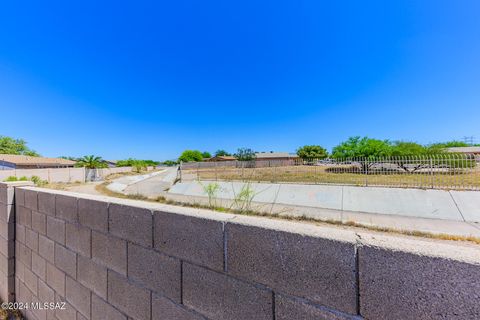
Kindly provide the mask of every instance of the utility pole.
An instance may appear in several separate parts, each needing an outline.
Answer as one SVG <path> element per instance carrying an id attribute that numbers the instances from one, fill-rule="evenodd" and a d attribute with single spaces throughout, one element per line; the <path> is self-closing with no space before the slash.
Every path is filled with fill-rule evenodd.
<path id="1" fill-rule="evenodd" d="M 475 137 L 473 136 L 464 136 L 463 138 L 464 142 L 470 145 L 473 145 L 474 143 Z"/>

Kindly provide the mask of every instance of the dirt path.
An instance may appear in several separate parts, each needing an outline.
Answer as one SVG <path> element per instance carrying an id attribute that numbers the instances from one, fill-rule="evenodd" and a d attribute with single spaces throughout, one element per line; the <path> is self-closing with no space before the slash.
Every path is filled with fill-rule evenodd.
<path id="1" fill-rule="evenodd" d="M 103 183 L 101 182 L 90 182 L 90 183 L 73 186 L 67 187 L 66 190 L 74 192 L 90 194 L 96 195 L 100 195 L 102 194 L 95 189 L 95 188 L 97 185 Z"/>

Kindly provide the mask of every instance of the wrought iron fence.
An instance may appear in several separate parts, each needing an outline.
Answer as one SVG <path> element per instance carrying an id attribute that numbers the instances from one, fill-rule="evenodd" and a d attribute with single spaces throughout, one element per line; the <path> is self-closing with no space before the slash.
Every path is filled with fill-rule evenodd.
<path id="1" fill-rule="evenodd" d="M 480 156 L 468 154 L 441 154 L 424 156 L 372 157 L 336 159 L 298 159 L 208 162 L 183 163 L 180 167 L 180 180 L 252 181 L 256 182 L 345 185 L 395 187 L 409 187 L 414 188 L 437 189 L 480 190 Z"/>

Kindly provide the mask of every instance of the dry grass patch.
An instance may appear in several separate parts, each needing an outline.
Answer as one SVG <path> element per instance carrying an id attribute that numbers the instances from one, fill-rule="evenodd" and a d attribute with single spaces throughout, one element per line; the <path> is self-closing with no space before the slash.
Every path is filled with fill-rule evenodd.
<path id="1" fill-rule="evenodd" d="M 197 176 L 199 180 L 214 180 L 237 181 L 294 183 L 319 184 L 333 184 L 342 185 L 365 186 L 407 187 L 424 188 L 451 189 L 480 189 L 480 168 L 464 173 L 455 173 L 451 172 L 437 173 L 432 174 L 426 173 L 406 173 L 392 172 L 379 174 L 375 173 L 366 175 L 359 173 L 340 172 L 348 167 L 340 166 L 335 167 L 339 172 L 333 172 L 331 167 L 323 166 L 310 166 L 302 165 L 300 166 L 270 167 L 254 168 L 238 168 L 230 167 L 210 168 L 191 169 L 183 170 L 183 174 Z"/>

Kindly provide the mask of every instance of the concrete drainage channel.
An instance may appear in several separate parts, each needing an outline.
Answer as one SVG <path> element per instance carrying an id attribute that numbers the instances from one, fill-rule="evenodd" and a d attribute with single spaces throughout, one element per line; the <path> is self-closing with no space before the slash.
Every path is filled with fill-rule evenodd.
<path id="1" fill-rule="evenodd" d="M 369 187 L 317 185 L 282 184 L 200 181 L 178 183 L 171 187 L 166 196 L 168 200 L 183 202 L 192 202 L 207 205 L 212 201 L 212 194 L 209 198 L 205 190 L 209 184 L 217 184 L 218 188 L 213 200 L 216 206 L 221 206 L 226 208 L 235 207 L 235 199 L 246 185 L 252 190 L 253 195 L 251 204 L 253 211 L 292 217 L 303 217 L 319 220 L 331 220 L 345 222 L 355 222 L 363 225 L 381 227 L 407 231 L 414 231 L 480 238 L 480 191 L 454 191 Z"/>
<path id="2" fill-rule="evenodd" d="M 115 179 L 114 181 L 107 186 L 108 189 L 114 192 L 120 193 L 124 192 L 126 188 L 134 184 L 145 180 L 163 173 L 166 170 L 164 170 L 142 175 L 128 176 L 127 176 Z"/>
<path id="3" fill-rule="evenodd" d="M 177 170 L 177 167 L 167 168 L 160 171 L 142 175 L 120 177 L 116 179 L 106 187 L 111 191 L 128 195 L 141 195 L 147 197 L 157 197 L 164 194 L 165 190 L 171 187 L 175 182 L 177 175 Z"/>
<path id="4" fill-rule="evenodd" d="M 480 238 L 480 191 L 456 191 L 392 188 L 319 185 L 284 184 L 201 181 L 194 181 L 175 183 L 177 168 L 173 167 L 149 174 L 122 177 L 115 180 L 107 186 L 109 190 L 127 195 L 139 195 L 151 198 L 163 196 L 168 200 L 192 204 L 198 204 L 206 206 L 212 205 L 212 199 L 216 207 L 231 208 L 235 209 L 236 197 L 246 185 L 252 190 L 251 211 L 290 218 L 304 218 L 322 221 L 331 221 L 377 228 L 385 228 L 405 232 L 414 232 Z M 218 184 L 216 194 L 208 196 L 205 190 L 207 185 Z"/>

